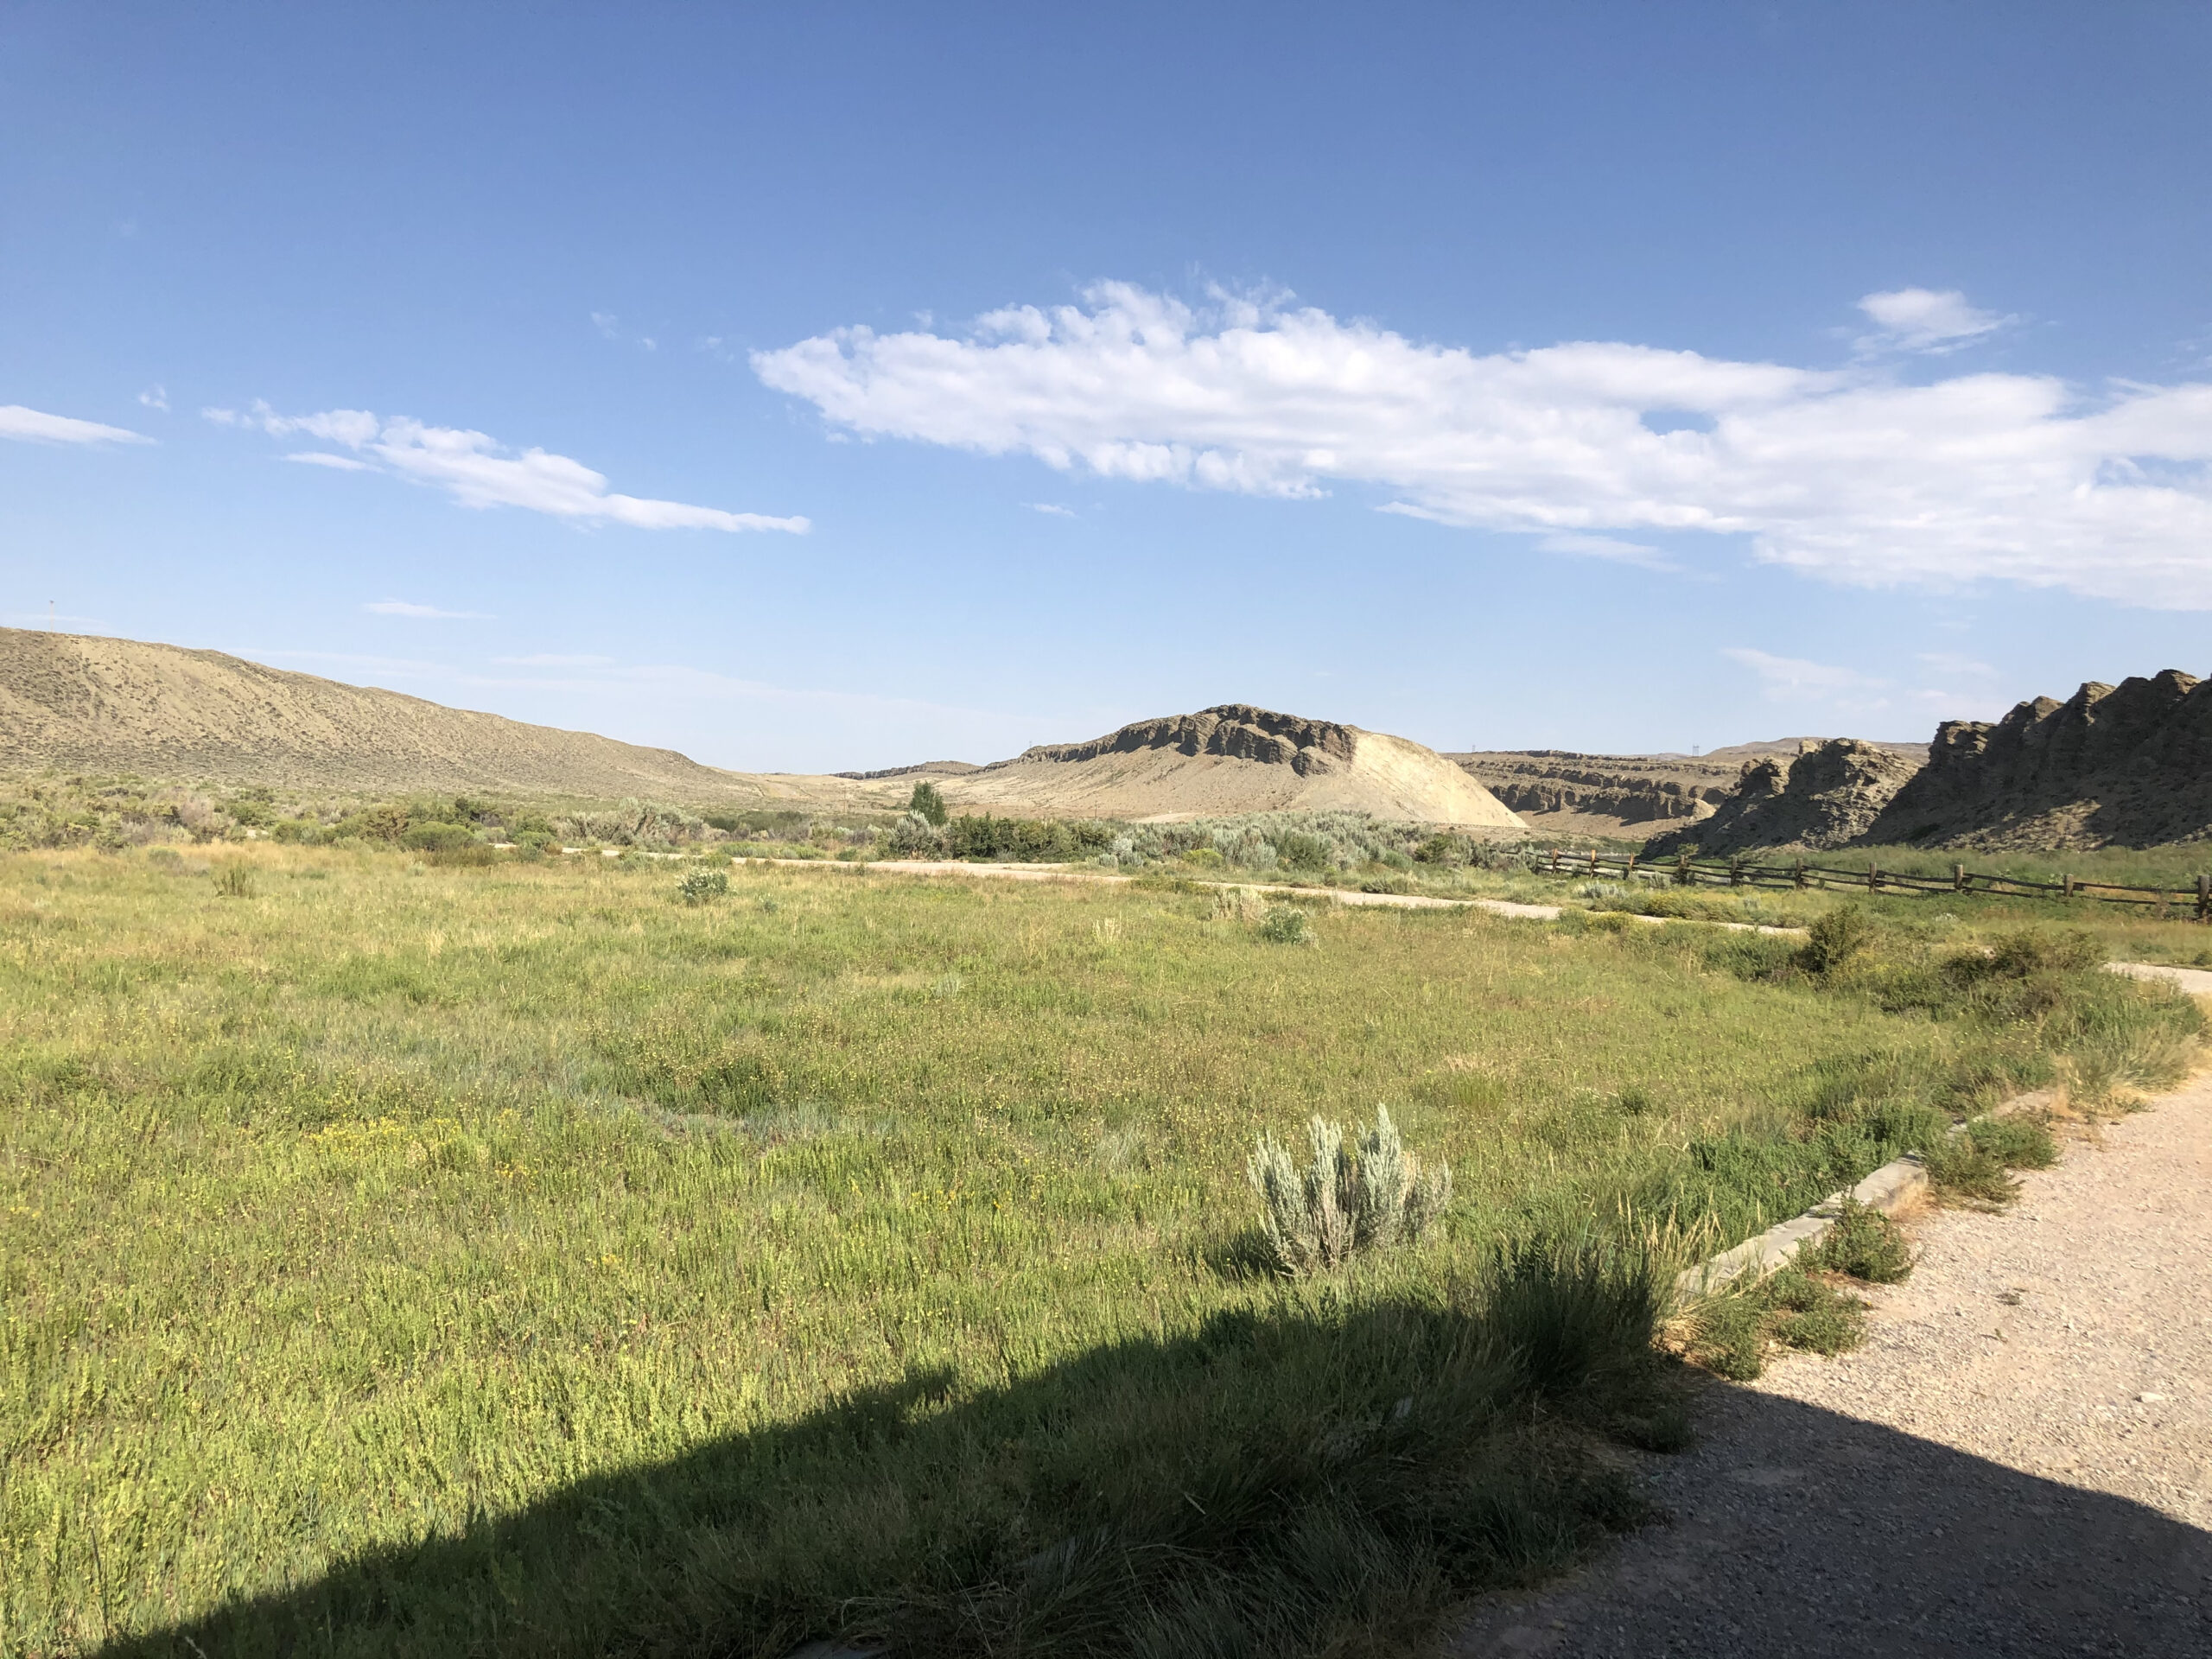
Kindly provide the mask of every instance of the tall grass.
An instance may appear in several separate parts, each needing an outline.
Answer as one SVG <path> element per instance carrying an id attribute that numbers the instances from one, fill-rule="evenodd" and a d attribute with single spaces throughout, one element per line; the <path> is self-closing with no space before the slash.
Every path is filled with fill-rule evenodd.
<path id="1" fill-rule="evenodd" d="M 2088 1052 L 2126 1065 L 2152 1039 L 2185 1047 L 2195 1014 L 2156 988 L 2056 968 L 2018 980 L 2048 1005 L 1904 996 L 1923 944 L 1901 931 L 1849 973 L 1794 973 L 1789 942 L 1684 927 L 1548 927 L 1456 912 L 1345 912 L 1319 918 L 1314 949 L 1273 947 L 1205 892 L 956 882 L 740 866 L 721 903 L 684 905 L 664 869 L 604 860 L 427 868 L 401 855 L 255 846 L 246 893 L 219 895 L 207 861 L 72 852 L 0 859 L 0 1648 L 48 1655 L 184 1627 L 208 1651 L 420 1651 L 781 1650 L 805 1635 L 899 1629 L 908 1643 L 1065 1652 L 1137 1650 L 1075 1608 L 1149 1609 L 1153 1645 L 1287 1649 L 1286 1624 L 1379 1642 L 1469 1585 L 1539 1570 L 1631 1511 L 1560 1433 L 1573 1400 L 1595 1431 L 1663 1442 L 1665 1414 L 1637 1382 L 1633 1281 L 1672 1243 L 1731 1243 L 1869 1168 L 1955 1110 Z M 1421 1242 L 1307 1284 L 1245 1270 L 1251 1137 L 1381 1103 L 1455 1179 L 1459 1200 Z M 1595 1337 L 1560 1338 L 1510 1287 L 1555 1281 Z"/>

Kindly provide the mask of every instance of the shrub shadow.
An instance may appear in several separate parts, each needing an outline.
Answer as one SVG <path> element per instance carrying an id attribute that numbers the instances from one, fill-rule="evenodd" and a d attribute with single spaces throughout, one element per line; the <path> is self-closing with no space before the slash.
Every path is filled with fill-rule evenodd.
<path id="1" fill-rule="evenodd" d="M 1421 1638 L 1446 1606 L 1484 1587 L 1535 1581 L 1645 1514 L 1604 1440 L 1665 1443 L 1679 1376 L 1648 1345 L 1655 1301 L 1640 1267 L 1531 1256 L 1497 1282 L 1354 1305 L 1351 1285 L 1281 1287 L 1179 1338 L 1126 1340 L 980 1390 L 944 1371 L 914 1372 L 792 1421 L 719 1439 L 672 1461 L 582 1480 L 518 1513 L 475 1519 L 457 1535 L 362 1554 L 287 1590 L 238 1600 L 192 1623 L 108 1643 L 109 1656 L 679 1653 L 780 1657 L 815 1639 L 921 1655 L 1376 1651 Z"/>

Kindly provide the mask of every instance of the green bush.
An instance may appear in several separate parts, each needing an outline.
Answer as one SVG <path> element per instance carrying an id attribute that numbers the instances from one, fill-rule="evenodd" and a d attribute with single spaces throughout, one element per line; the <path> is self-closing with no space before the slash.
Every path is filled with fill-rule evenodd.
<path id="1" fill-rule="evenodd" d="M 1286 944 L 1304 944 L 1314 942 L 1315 937 L 1306 912 L 1295 906 L 1280 905 L 1268 907 L 1259 926 L 1259 937 L 1271 943 Z"/>
<path id="2" fill-rule="evenodd" d="M 1808 938 L 1797 954 L 1800 963 L 1809 972 L 1824 975 L 1834 971 L 1863 952 L 1871 942 L 1873 930 L 1864 911 L 1856 904 L 1845 904 L 1815 918 L 1808 931 Z"/>
<path id="3" fill-rule="evenodd" d="M 447 853 L 462 846 L 475 843 L 477 838 L 472 830 L 461 824 L 448 822 L 412 823 L 399 834 L 397 840 L 402 849 L 429 853 Z"/>
<path id="4" fill-rule="evenodd" d="M 1282 863 L 1294 868 L 1314 870 L 1326 869 L 1334 862 L 1330 844 L 1319 836 L 1294 830 L 1283 832 L 1274 842 L 1277 855 Z"/>
<path id="5" fill-rule="evenodd" d="M 1910 1249 L 1895 1223 L 1878 1211 L 1847 1198 L 1840 1215 L 1816 1244 L 1801 1250 L 1797 1259 L 1802 1268 L 1837 1272 L 1868 1283 L 1895 1283 L 1909 1276 L 1914 1264 Z"/>

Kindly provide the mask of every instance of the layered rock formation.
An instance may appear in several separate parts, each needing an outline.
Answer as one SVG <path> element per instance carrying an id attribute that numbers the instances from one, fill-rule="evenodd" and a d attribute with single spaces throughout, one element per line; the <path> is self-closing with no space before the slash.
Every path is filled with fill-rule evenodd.
<path id="1" fill-rule="evenodd" d="M 1706 854 L 1729 854 L 1783 846 L 1818 849 L 1839 847 L 1866 836 L 1897 794 L 1923 768 L 1915 753 L 1846 738 L 1809 744 L 1796 756 L 1779 755 L 1745 763 L 1736 788 L 1706 822 L 1656 836 L 1646 847 L 1655 855 L 1692 844 Z"/>
<path id="2" fill-rule="evenodd" d="M 1136 721 L 1086 742 L 1034 747 L 1017 758 L 942 781 L 943 792 L 956 809 L 1054 816 L 1160 820 L 1211 815 L 1292 810 L 1356 810 L 1389 819 L 1515 830 L 1523 822 L 1472 778 L 1434 752 L 1409 741 L 1344 725 L 1230 703 L 1192 714 Z"/>
<path id="3" fill-rule="evenodd" d="M 1466 752 L 1447 755 L 1512 810 L 1543 829 L 1568 833 L 1626 834 L 1710 816 L 1715 804 L 1733 791 L 1738 767 L 1679 756 L 1603 756 L 1544 750 L 1519 752 Z"/>
<path id="4" fill-rule="evenodd" d="M 2046 697 L 2020 703 L 1997 723 L 1949 721 L 1940 726 L 1926 769 L 1897 793 L 1864 837 L 1869 844 L 1908 843 L 1983 848 L 2140 846 L 2202 839 L 2212 834 L 2212 683 L 2170 669 L 2149 678 L 2130 677 L 2117 686 L 2088 683 L 2063 703 Z"/>

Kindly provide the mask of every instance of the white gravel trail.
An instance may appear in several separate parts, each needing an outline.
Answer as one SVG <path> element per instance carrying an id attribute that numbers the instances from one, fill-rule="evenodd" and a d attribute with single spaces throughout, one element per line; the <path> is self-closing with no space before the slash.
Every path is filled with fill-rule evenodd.
<path id="1" fill-rule="evenodd" d="M 2074 1655 L 2212 1656 L 2212 1075 L 2069 1147 L 2057 1168 L 2024 1175 L 2023 1199 L 2006 1212 L 1939 1211 L 1910 1225 L 1922 1262 L 1907 1283 L 1869 1293 L 1875 1307 L 1865 1346 L 1836 1360 L 1793 1355 L 1749 1387 L 1711 1384 L 1699 1402 L 1699 1446 L 1646 1465 L 1652 1494 L 1670 1515 L 1548 1592 L 1479 1605 L 1446 1649 L 1459 1656 Z"/>

